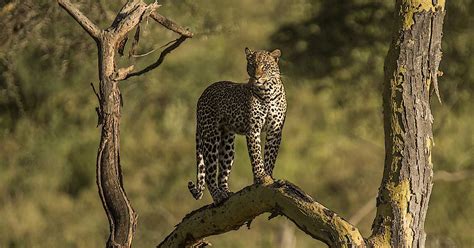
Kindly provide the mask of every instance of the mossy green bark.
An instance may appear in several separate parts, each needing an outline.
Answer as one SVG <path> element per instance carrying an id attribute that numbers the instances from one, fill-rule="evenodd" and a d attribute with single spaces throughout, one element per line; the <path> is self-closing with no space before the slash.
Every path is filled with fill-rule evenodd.
<path id="1" fill-rule="evenodd" d="M 399 8 L 400 14 L 403 18 L 403 29 L 408 30 L 414 23 L 413 17 L 415 13 L 424 11 L 428 11 L 435 12 L 438 8 L 444 11 L 445 0 L 440 0 L 436 1 L 430 0 L 402 0 Z"/>
<path id="2" fill-rule="evenodd" d="M 433 167 L 431 160 L 431 149 L 433 145 L 432 125 L 433 119 L 430 108 L 431 84 L 437 89 L 438 66 L 441 59 L 441 46 L 442 26 L 445 12 L 444 7 L 445 1 L 398 0 L 396 5 L 398 20 L 395 27 L 393 38 L 385 63 L 385 73 L 383 99 L 384 109 L 385 149 L 386 150 L 384 172 L 377 200 L 377 213 L 373 225 L 373 234 L 368 240 L 368 245 L 372 247 L 424 247 L 426 235 L 424 231 L 424 223 L 432 187 Z"/>
<path id="3" fill-rule="evenodd" d="M 217 206 L 209 205 L 188 214 L 176 228 L 158 247 L 190 247 L 200 242 L 205 237 L 238 229 L 243 225 L 250 222 L 259 215 L 266 212 L 273 214 L 270 216 L 284 215 L 298 226 L 303 231 L 314 238 L 322 241 L 332 247 L 365 247 L 365 242 L 358 230 L 353 226 L 335 213 L 315 201 L 294 185 L 285 181 L 278 181 L 268 185 L 249 186 L 231 196 L 228 200 Z"/>

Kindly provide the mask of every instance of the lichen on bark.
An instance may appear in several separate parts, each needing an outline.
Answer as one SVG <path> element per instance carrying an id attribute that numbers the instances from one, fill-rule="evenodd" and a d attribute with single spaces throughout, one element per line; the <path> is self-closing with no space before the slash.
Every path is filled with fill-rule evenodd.
<path id="1" fill-rule="evenodd" d="M 414 14 L 418 12 L 426 11 L 435 12 L 438 8 L 444 11 L 445 0 L 401 0 L 402 2 L 399 9 L 400 13 L 403 17 L 403 26 L 404 30 L 409 30 L 414 23 Z"/>
<path id="2" fill-rule="evenodd" d="M 303 231 L 312 237 L 321 241 L 332 247 L 365 247 L 365 242 L 358 229 L 353 226 L 338 215 L 317 202 L 292 183 L 280 180 L 268 185 L 255 185 L 249 186 L 231 196 L 228 200 L 217 206 L 209 205 L 196 210 L 185 216 L 175 229 L 158 247 L 190 247 L 201 242 L 204 237 L 215 235 L 238 229 L 243 225 L 250 222 L 259 215 L 266 212 L 271 213 L 271 218 L 279 215 L 283 215 L 293 222 Z"/>
<path id="3" fill-rule="evenodd" d="M 431 94 L 434 88 L 438 96 L 437 87 L 438 66 L 441 59 L 441 53 L 440 46 L 444 13 L 444 1 L 397 0 L 398 20 L 395 27 L 392 43 L 385 62 L 384 97 L 384 126 L 386 139 L 385 146 L 386 152 L 384 172 L 381 185 L 377 199 L 377 213 L 373 225 L 373 234 L 368 240 L 369 246 L 380 247 L 424 247 L 426 235 L 424 231 L 424 222 L 432 186 L 432 174 L 431 149 L 433 145 L 432 125 L 433 121 L 430 106 Z"/>

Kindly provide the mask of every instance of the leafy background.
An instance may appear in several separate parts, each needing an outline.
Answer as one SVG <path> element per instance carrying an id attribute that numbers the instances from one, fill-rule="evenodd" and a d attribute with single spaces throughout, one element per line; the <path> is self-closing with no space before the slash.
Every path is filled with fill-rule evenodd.
<path id="1" fill-rule="evenodd" d="M 289 106 L 283 141 L 274 176 L 291 180 L 316 199 L 351 221 L 363 206 L 374 201 L 383 169 L 383 137 L 381 95 L 384 56 L 388 48 L 393 12 L 393 1 L 361 0 L 293 0 L 232 1 L 190 0 L 178 1 L 162 0 L 160 12 L 192 30 L 196 35 L 172 53 L 161 67 L 145 75 L 121 83 L 124 102 L 121 133 L 122 159 L 125 186 L 132 203 L 140 216 L 134 247 L 150 247 L 159 243 L 188 212 L 211 201 L 207 193 L 202 201 L 194 201 L 186 187 L 187 181 L 195 177 L 194 144 L 195 104 L 201 92 L 212 82 L 226 79 L 241 82 L 247 80 L 243 48 L 282 50 L 281 68 L 287 91 Z M 95 110 L 97 102 L 89 84 L 98 82 L 95 44 L 87 35 L 53 0 L 7 0 L 0 3 L 0 195 L 0 247 L 103 247 L 108 234 L 108 225 L 95 185 L 95 159 L 99 136 Z M 447 1 L 447 15 L 445 19 L 440 85 L 443 105 L 433 99 L 435 147 L 432 153 L 436 178 L 426 223 L 427 247 L 474 247 L 474 222 L 472 212 L 474 204 L 474 145 L 474 114 L 472 101 L 474 74 L 474 17 L 474 3 L 469 0 Z M 208 239 L 216 247 L 325 247 L 321 243 L 310 238 L 282 217 L 267 221 L 265 217 L 258 217 L 249 231 L 245 228 Z M 108 26 L 123 3 L 111 1 L 74 0 L 80 9 L 102 27 Z M 176 35 L 150 20 L 143 24 L 139 53 L 144 53 L 175 39 Z M 243 137 L 238 137 L 236 163 L 230 179 L 231 187 L 235 192 L 253 181 Z M 143 58 L 121 58 L 120 65 L 135 63 L 142 67 L 158 58 L 157 52 Z M 356 221 L 365 235 L 369 235 L 374 213 L 373 209 Z"/>

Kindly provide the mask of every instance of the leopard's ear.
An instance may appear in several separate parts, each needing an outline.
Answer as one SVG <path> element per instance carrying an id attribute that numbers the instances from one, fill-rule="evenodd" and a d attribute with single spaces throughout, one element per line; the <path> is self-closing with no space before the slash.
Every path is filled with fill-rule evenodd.
<path id="1" fill-rule="evenodd" d="M 252 54 L 253 53 L 252 50 L 247 47 L 246 46 L 245 51 L 246 57 L 249 58 Z"/>
<path id="2" fill-rule="evenodd" d="M 278 49 L 273 50 L 275 51 L 270 52 L 270 55 L 275 58 L 275 59 L 278 63 L 278 60 L 281 56 L 281 51 Z"/>

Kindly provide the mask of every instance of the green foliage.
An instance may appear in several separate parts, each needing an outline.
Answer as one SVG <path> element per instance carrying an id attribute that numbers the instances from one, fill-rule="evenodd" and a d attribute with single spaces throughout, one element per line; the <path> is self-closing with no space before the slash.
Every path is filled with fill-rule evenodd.
<path id="1" fill-rule="evenodd" d="M 122 162 L 125 187 L 139 218 L 135 247 L 148 247 L 158 244 L 187 212 L 211 201 L 207 193 L 202 201 L 194 201 L 186 187 L 187 181 L 195 177 L 194 133 L 195 125 L 195 105 L 200 94 L 212 81 L 226 80 L 243 82 L 247 79 L 243 47 L 258 49 L 280 48 L 283 54 L 281 63 L 289 106 L 281 151 L 274 176 L 290 180 L 330 208 L 348 218 L 375 196 L 381 179 L 384 150 L 380 91 L 383 73 L 383 62 L 390 39 L 392 4 L 384 1 L 353 0 L 349 1 L 270 0 L 260 1 L 169 1 L 161 1 L 160 12 L 192 30 L 196 35 L 168 56 L 161 67 L 145 75 L 120 83 L 124 99 L 121 135 Z M 95 186 L 95 160 L 99 136 L 95 110 L 97 103 L 89 84 L 97 82 L 96 48 L 93 41 L 54 1 L 10 0 L 0 5 L 0 90 L 0 247 L 102 247 L 108 235 L 107 221 Z M 472 13 L 474 9 L 472 1 L 447 1 L 441 69 L 445 75 L 439 79 L 444 105 L 433 102 L 435 142 L 433 160 L 435 171 L 474 171 L 474 150 L 472 97 L 474 76 Z M 474 203 L 472 179 L 449 182 L 435 182 L 426 225 L 429 247 L 441 247 L 452 244 L 467 248 L 474 243 L 470 208 Z M 276 247 L 283 232 L 295 233 L 297 247 L 323 246 L 292 226 L 281 228 L 287 220 L 258 218 L 250 231 L 244 229 L 209 239 L 216 247 Z M 230 179 L 231 189 L 236 191 L 252 182 L 251 171 L 244 139 L 238 136 L 236 163 Z M 88 16 L 105 28 L 120 7 L 120 2 L 83 0 L 75 1 Z M 145 53 L 177 37 L 149 20 L 143 24 L 138 53 Z M 358 223 L 365 235 L 369 234 L 374 212 Z M 158 51 L 146 57 L 134 59 L 140 68 L 157 59 Z M 130 64 L 129 58 L 121 58 L 120 65 Z"/>

